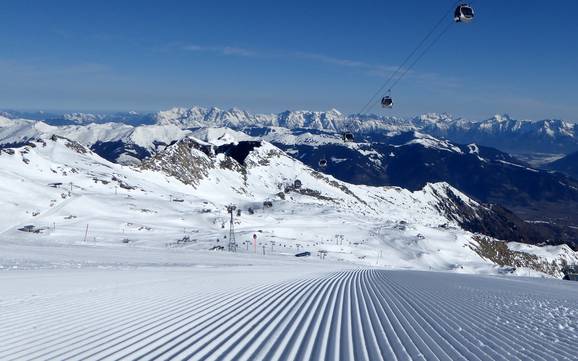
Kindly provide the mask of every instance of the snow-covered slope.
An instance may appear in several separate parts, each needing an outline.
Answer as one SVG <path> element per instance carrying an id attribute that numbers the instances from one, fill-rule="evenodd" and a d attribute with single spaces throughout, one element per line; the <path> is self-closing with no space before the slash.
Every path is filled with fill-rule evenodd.
<path id="1" fill-rule="evenodd" d="M 22 144 L 31 139 L 37 138 L 43 134 L 53 132 L 58 130 L 58 127 L 53 127 L 47 124 L 46 123 L 23 119 L 9 119 L 4 117 L 0 117 L 0 142 L 3 146 L 18 145 Z"/>
<path id="2" fill-rule="evenodd" d="M 25 144 L 31 140 L 54 135 L 65 137 L 78 142 L 97 151 L 108 159 L 122 163 L 132 164 L 140 162 L 141 158 L 152 155 L 161 145 L 166 146 L 172 142 L 182 138 L 191 133 L 173 125 L 151 125 L 133 126 L 121 123 L 92 123 L 81 125 L 52 126 L 43 122 L 26 120 L 12 120 L 4 118 L 0 122 L 0 143 L 1 147 Z"/>
<path id="3" fill-rule="evenodd" d="M 193 131 L 191 135 L 196 138 L 215 145 L 220 145 L 233 143 L 236 144 L 240 141 L 254 141 L 259 140 L 246 134 L 242 132 L 233 130 L 229 128 L 223 127 L 202 127 L 204 128 L 199 128 Z"/>
<path id="4" fill-rule="evenodd" d="M 571 282 L 522 278 L 517 279 L 432 272 L 394 271 L 371 269 L 344 270 L 335 265 L 294 261 L 292 265 L 276 259 L 268 264 L 256 261 L 256 257 L 244 257 L 255 265 L 224 265 L 153 268 L 49 271 L 0 273 L 2 306 L 0 313 L 3 323 L 0 329 L 0 358 L 32 360 L 61 359 L 103 360 L 169 359 L 184 360 L 290 360 L 375 361 L 398 360 L 575 360 L 578 353 L 577 286 Z"/>
<path id="5" fill-rule="evenodd" d="M 237 240 L 242 251 L 252 251 L 249 242 L 254 234 L 258 234 L 258 245 L 269 252 L 291 254 L 303 249 L 332 259 L 373 265 L 377 256 L 385 266 L 477 272 L 496 272 L 497 267 L 467 246 L 475 242 L 470 234 L 459 228 L 455 216 L 449 217 L 447 211 L 457 199 L 475 212 L 478 204 L 446 184 L 433 184 L 414 192 L 394 187 L 380 188 L 350 185 L 310 169 L 267 142 L 242 142 L 220 146 L 188 137 L 170 146 L 135 169 L 106 161 L 79 143 L 53 135 L 20 148 L 3 150 L 0 154 L 0 241 L 6 250 L 0 262 L 4 267 L 26 267 L 43 261 L 37 258 L 23 260 L 10 257 L 10 252 L 22 252 L 22 245 L 93 244 L 114 247 L 184 247 L 201 250 L 226 243 L 228 215 L 224 207 L 234 203 L 242 213 L 236 218 Z M 295 188 L 296 179 L 303 184 Z"/>

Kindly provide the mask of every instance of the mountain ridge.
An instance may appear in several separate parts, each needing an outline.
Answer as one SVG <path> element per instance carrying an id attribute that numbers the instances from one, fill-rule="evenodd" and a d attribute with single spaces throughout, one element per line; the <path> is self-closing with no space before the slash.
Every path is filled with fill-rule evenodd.
<path id="1" fill-rule="evenodd" d="M 570 153 L 578 151 L 578 127 L 575 123 L 558 119 L 528 120 L 517 120 L 506 114 L 497 115 L 481 120 L 471 120 L 446 113 L 428 113 L 411 117 L 400 117 L 370 114 L 344 114 L 335 109 L 324 111 L 288 110 L 278 113 L 255 114 L 235 107 L 226 110 L 215 107 L 206 107 L 194 106 L 189 108 L 177 107 L 154 113 L 137 113 L 133 112 L 104 114 L 82 113 L 57 114 L 37 113 L 39 114 L 5 112 L 0 114 L 8 118 L 19 118 L 23 116 L 29 116 L 36 120 L 42 120 L 51 125 L 85 125 L 91 123 L 119 122 L 135 126 L 142 125 L 172 125 L 182 128 L 213 127 L 227 127 L 239 130 L 248 127 L 284 127 L 290 129 L 304 128 L 337 132 L 349 131 L 360 134 L 370 134 L 399 132 L 415 130 L 460 143 L 477 143 L 516 153 Z"/>

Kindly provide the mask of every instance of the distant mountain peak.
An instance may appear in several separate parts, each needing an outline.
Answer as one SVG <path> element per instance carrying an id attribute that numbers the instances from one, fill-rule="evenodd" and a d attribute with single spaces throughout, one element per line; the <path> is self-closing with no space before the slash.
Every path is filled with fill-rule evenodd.
<path id="1" fill-rule="evenodd" d="M 418 117 L 421 121 L 442 122 L 451 122 L 458 119 L 463 119 L 461 118 L 456 117 L 449 113 L 437 113 L 433 112 L 435 113 L 427 113 L 423 114 Z"/>
<path id="2" fill-rule="evenodd" d="M 505 113 L 503 114 L 497 114 L 493 116 L 490 120 L 492 120 L 500 123 L 505 122 L 511 121 L 513 120 L 511 116 L 509 114 Z"/>

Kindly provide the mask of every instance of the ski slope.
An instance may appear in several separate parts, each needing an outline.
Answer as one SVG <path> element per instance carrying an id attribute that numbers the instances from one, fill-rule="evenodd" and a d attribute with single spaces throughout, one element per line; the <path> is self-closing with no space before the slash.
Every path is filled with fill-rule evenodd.
<path id="1" fill-rule="evenodd" d="M 578 284 L 561 281 L 430 272 L 365 269 L 344 270 L 334 265 L 308 263 L 297 260 L 246 265 L 237 257 L 235 261 L 194 267 L 141 267 L 133 269 L 98 269 L 0 272 L 0 282 L 8 287 L 0 288 L 0 360 L 33 360 L 62 359 L 91 360 L 110 359 L 277 360 L 576 360 L 578 356 Z"/>
<path id="2" fill-rule="evenodd" d="M 191 138 L 176 143 L 141 167 L 124 166 L 107 161 L 76 142 L 57 137 L 46 137 L 19 148 L 0 151 L 0 269 L 22 269 L 57 268 L 65 264 L 73 268 L 94 264 L 110 264 L 112 255 L 119 255 L 120 259 L 133 258 L 144 249 L 168 250 L 185 253 L 182 257 L 227 243 L 229 216 L 225 207 L 233 202 L 242 213 L 234 217 L 239 252 L 284 255 L 290 257 L 305 250 L 333 261 L 343 261 L 359 265 L 479 273 L 501 273 L 500 267 L 473 251 L 476 241 L 455 222 L 461 215 L 454 198 L 474 212 L 481 206 L 445 183 L 430 184 L 419 191 L 411 192 L 397 187 L 369 187 L 344 183 L 306 167 L 267 142 L 251 151 L 242 165 L 222 153 L 211 156 L 195 148 L 205 143 Z M 578 258 L 567 246 L 538 250 L 543 261 L 574 263 Z M 302 190 L 291 189 L 296 178 L 302 182 Z M 525 253 L 536 253 L 536 247 L 525 247 Z M 219 138 L 224 136 L 217 131 L 208 138 Z M 144 255 L 140 262 L 147 263 L 151 258 Z M 252 245 L 253 235 L 259 235 L 256 244 Z M 519 266 L 519 271 L 526 275 L 528 271 Z M 82 247 L 89 247 L 91 251 L 81 252 Z M 26 227 L 32 227 L 34 232 L 26 232 Z"/>

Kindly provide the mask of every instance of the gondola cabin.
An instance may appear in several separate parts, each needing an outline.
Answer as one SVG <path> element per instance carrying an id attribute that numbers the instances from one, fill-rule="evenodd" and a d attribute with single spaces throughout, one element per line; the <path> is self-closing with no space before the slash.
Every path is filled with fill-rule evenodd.
<path id="1" fill-rule="evenodd" d="M 461 4 L 455 9 L 454 14 L 454 18 L 455 22 L 459 22 L 466 23 L 472 21 L 474 18 L 474 11 L 472 7 L 467 4 Z"/>
<path id="2" fill-rule="evenodd" d="M 565 280 L 578 281 L 578 265 L 573 265 L 575 266 L 568 266 L 564 267 L 562 271 L 564 275 L 563 279 Z"/>
<path id="3" fill-rule="evenodd" d="M 344 143 L 345 142 L 350 142 L 354 141 L 354 137 L 352 133 L 348 132 L 347 132 L 342 135 Z"/>
<path id="4" fill-rule="evenodd" d="M 393 107 L 393 101 L 391 97 L 389 96 L 384 96 L 381 100 L 381 102 L 382 108 L 386 108 L 388 109 Z"/>

